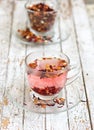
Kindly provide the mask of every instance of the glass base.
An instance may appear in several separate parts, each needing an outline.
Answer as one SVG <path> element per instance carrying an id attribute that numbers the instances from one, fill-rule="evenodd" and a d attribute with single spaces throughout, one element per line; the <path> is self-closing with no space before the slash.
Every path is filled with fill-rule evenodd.
<path id="1" fill-rule="evenodd" d="M 32 90 L 29 90 L 29 87 L 23 88 L 22 90 L 22 86 L 19 85 L 17 88 L 13 87 L 13 88 L 8 89 L 7 94 L 8 97 L 10 101 L 11 101 L 15 104 L 16 104 L 17 107 L 23 109 L 23 110 L 27 110 L 31 112 L 42 113 L 54 113 L 63 112 L 68 110 L 74 107 L 80 103 L 83 95 L 83 87 L 81 83 L 80 78 L 77 78 L 75 81 L 70 84 L 66 86 L 62 90 L 58 95 L 58 96 L 51 100 L 44 100 L 39 98 L 38 95 L 36 97 Z M 20 85 L 20 80 L 19 83 Z"/>
<path id="2" fill-rule="evenodd" d="M 15 39 L 16 37 L 19 41 L 19 43 L 29 45 L 43 45 L 41 44 L 47 45 L 59 43 L 64 41 L 68 39 L 70 35 L 70 30 L 65 23 L 61 25 L 63 26 L 62 27 L 58 27 L 60 26 L 56 24 L 54 28 L 55 28 L 54 31 L 53 31 L 49 33 L 48 31 L 47 35 L 46 40 L 43 41 L 45 42 L 40 42 L 28 41 L 19 35 L 18 30 L 18 29 L 22 30 L 26 30 L 27 26 L 28 28 L 28 23 L 27 25 L 23 25 L 19 24 L 18 26 L 19 27 L 14 30 Z M 43 37 L 45 40 L 45 35 Z M 37 34 L 36 32 L 35 34 Z"/>
<path id="3" fill-rule="evenodd" d="M 59 94 L 55 94 L 51 96 L 44 96 L 37 93 L 32 90 L 31 90 L 30 94 L 31 98 L 33 94 L 35 97 L 45 101 L 52 100 L 58 97 L 58 96 L 61 92 Z"/>

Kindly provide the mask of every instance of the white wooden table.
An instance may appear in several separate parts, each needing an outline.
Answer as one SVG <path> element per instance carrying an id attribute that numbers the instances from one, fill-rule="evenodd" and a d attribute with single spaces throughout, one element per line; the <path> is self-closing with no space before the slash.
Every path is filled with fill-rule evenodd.
<path id="1" fill-rule="evenodd" d="M 0 130 L 93 130 L 94 128 L 94 6 L 92 5 L 88 7 L 88 10 L 86 7 L 83 1 L 84 0 L 62 0 L 62 3 L 63 2 L 61 6 L 65 9 L 65 19 L 66 21 L 69 25 L 71 29 L 71 35 L 66 41 L 62 42 L 62 46 L 59 44 L 53 44 L 49 46 L 45 46 L 41 45 L 40 47 L 34 46 L 29 46 L 20 44 L 18 40 L 16 38 L 15 40 L 14 31 L 20 24 L 24 24 L 26 21 L 26 16 L 24 6 L 25 1 L 4 0 L 0 0 Z M 70 58 L 71 59 L 75 61 L 76 61 L 77 59 L 80 64 L 81 68 L 83 84 L 86 99 L 86 102 L 82 102 L 74 108 L 68 111 L 57 114 L 48 114 L 50 115 L 43 114 L 39 115 L 39 116 L 34 113 L 30 113 L 29 111 L 24 111 L 20 109 L 7 100 L 5 96 L 5 92 L 7 87 L 11 87 L 19 84 L 16 83 L 18 82 L 13 82 L 14 75 L 16 79 L 16 77 L 20 76 L 21 80 L 21 81 L 20 85 L 24 86 L 25 78 L 24 80 L 25 68 L 24 59 L 25 57 L 29 52 L 41 49 L 41 50 L 45 48 L 57 50 L 63 50 L 63 52 L 67 54 Z M 70 15 L 69 11 L 68 4 L 71 4 L 72 8 L 72 11 Z"/>

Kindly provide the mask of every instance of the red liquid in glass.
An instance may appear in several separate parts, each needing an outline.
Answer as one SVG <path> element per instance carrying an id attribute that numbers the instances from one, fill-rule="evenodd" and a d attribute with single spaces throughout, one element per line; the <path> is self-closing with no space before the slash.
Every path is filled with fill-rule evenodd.
<path id="1" fill-rule="evenodd" d="M 65 72 L 65 68 L 67 65 L 67 63 L 64 59 L 63 62 L 62 61 L 61 63 L 62 59 L 52 58 L 44 58 L 46 59 L 37 60 L 30 64 L 29 63 L 29 67 L 32 69 L 30 70 L 32 71 L 28 72 L 28 79 L 30 86 L 32 89 L 32 90 L 41 95 L 47 96 L 51 96 L 51 95 L 59 93 L 61 90 L 65 85 L 67 78 L 67 71 L 68 73 L 67 69 Z M 64 66 L 63 64 L 64 61 Z"/>

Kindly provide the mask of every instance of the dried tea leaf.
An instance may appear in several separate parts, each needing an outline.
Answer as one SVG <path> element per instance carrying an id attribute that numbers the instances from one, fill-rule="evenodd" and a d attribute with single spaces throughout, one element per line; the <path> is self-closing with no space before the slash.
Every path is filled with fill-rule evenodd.
<path id="1" fill-rule="evenodd" d="M 43 108 L 46 108 L 46 104 L 41 104 L 42 109 Z"/>

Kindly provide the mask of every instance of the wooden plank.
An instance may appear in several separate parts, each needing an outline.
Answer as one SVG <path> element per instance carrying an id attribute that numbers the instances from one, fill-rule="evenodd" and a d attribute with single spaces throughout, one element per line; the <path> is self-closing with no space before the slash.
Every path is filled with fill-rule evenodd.
<path id="1" fill-rule="evenodd" d="M 7 64 L 8 55 L 9 51 L 10 39 L 11 27 L 12 21 L 11 23 L 12 15 L 11 16 L 12 8 L 12 4 L 11 2 L 9 3 L 1 1 L 0 6 L 0 17 L 3 19 L 0 19 L 0 71 L 1 69 L 0 74 L 0 81 L 5 81 L 6 79 Z M 6 11 L 6 10 L 3 9 L 8 7 L 9 5 L 8 11 L 7 9 L 7 14 Z M 2 85 L 5 86 L 5 85 L 6 84 Z"/>
<path id="2" fill-rule="evenodd" d="M 72 0 L 73 12 L 74 23 L 76 31 L 76 36 L 77 40 L 78 50 L 80 54 L 80 56 L 83 72 L 84 79 L 84 83 L 86 91 L 86 96 L 88 100 L 87 104 L 88 110 L 91 126 L 91 128 L 89 124 L 87 126 L 88 118 L 87 119 L 86 121 L 85 119 L 86 128 L 91 129 L 93 129 L 94 127 L 94 118 L 93 109 L 94 111 L 93 106 L 94 108 L 93 95 L 94 90 L 93 88 L 94 84 L 93 83 L 94 72 L 92 68 L 93 68 L 94 61 L 91 59 L 93 59 L 94 47 L 92 36 L 91 32 L 88 18 L 85 5 L 84 4 L 83 0 Z M 86 117 L 86 114 L 85 115 Z"/>
<path id="3" fill-rule="evenodd" d="M 11 32 L 12 20 L 12 11 L 13 9 L 12 2 L 10 2 L 0 1 L 0 127 L 1 129 L 2 120 L 1 122 L 2 113 L 2 109 L 3 103 L 2 99 L 6 83 L 7 74 L 6 76 L 7 70 L 7 66 L 8 62 L 7 58 L 8 59 L 10 44 L 10 36 Z"/>
<path id="4" fill-rule="evenodd" d="M 84 125 L 84 129 L 85 129 L 89 127 L 90 127 L 89 119 L 88 115 L 88 111 L 85 103 L 80 103 L 82 104 L 78 104 L 78 106 L 77 106 L 71 110 L 68 111 L 69 121 L 70 127 L 69 125 L 70 129 L 71 130 L 73 129 L 74 130 L 76 129 L 79 130 L 83 128 Z M 75 36 L 73 25 L 72 21 L 70 21 L 70 25 L 72 26 L 71 35 L 71 36 L 65 43 L 64 45 L 62 42 L 62 45 L 64 53 L 66 53 L 69 57 L 72 65 L 73 64 L 78 64 L 79 66 L 79 57 L 77 51 L 76 40 L 74 36 Z M 67 101 L 70 102 L 71 102 L 70 97 L 71 93 L 70 95 L 70 91 L 72 91 L 72 89 L 70 88 L 69 90 L 67 87 L 67 99 L 68 97 Z M 83 91 L 84 94 L 83 82 L 80 80 L 80 82 L 82 85 L 82 86 L 80 85 L 79 87 L 82 87 Z M 77 117 L 77 122 L 80 122 L 79 125 L 80 126 L 76 125 L 75 117 Z M 82 120 L 85 122 L 82 124 L 80 120 Z M 82 110 L 81 112 L 82 109 L 84 114 L 82 114 Z M 71 84 L 69 87 L 72 87 Z M 74 93 L 75 93 L 75 90 L 74 91 L 73 89 Z M 75 87 L 74 85 L 74 90 L 75 88 Z M 87 119 L 88 121 L 88 122 L 86 121 Z M 81 79 L 81 74 L 80 77 Z"/>
<path id="5" fill-rule="evenodd" d="M 24 57 L 25 50 L 25 46 L 23 47 L 17 43 L 18 41 L 14 39 L 12 34 L 14 33 L 13 31 L 15 27 L 16 27 L 18 26 L 14 24 L 17 24 L 18 20 L 18 14 L 19 12 L 17 11 L 19 7 L 19 3 L 17 6 L 17 8 L 14 2 L 12 4 L 14 12 L 13 13 L 12 22 L 15 22 L 11 24 L 13 24 L 13 29 L 11 33 L 11 38 L 12 36 L 10 47 L 8 61 L 8 69 L 6 73 L 7 73 L 7 76 L 6 89 L 5 88 L 6 91 L 11 90 L 15 97 L 16 92 L 16 88 L 20 86 L 19 85 L 23 86 L 24 84 L 24 65 L 20 66 L 21 59 Z M 15 129 L 23 129 L 23 111 L 14 106 L 11 101 L 8 101 L 8 104 L 3 107 L 2 118 L 2 125 L 1 130 L 5 129 L 3 128 L 6 127 L 8 129 L 12 130 Z M 22 99 L 21 104 L 23 100 L 23 95 L 21 95 L 21 101 Z M 9 122 L 7 124 L 7 126 L 3 126 L 7 123 L 5 122 Z M 13 88 L 14 86 L 15 90 L 13 92 Z M 21 79 L 22 81 L 19 84 L 19 82 Z M 9 93 L 8 93 L 9 95 L 11 94 Z M 21 6 L 21 3 L 20 4 Z"/>
<path id="6" fill-rule="evenodd" d="M 94 5 L 87 5 L 86 7 L 87 9 L 89 20 L 90 25 L 93 37 L 94 40 Z"/>

